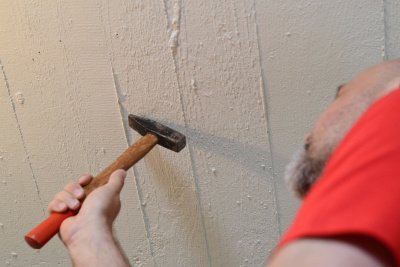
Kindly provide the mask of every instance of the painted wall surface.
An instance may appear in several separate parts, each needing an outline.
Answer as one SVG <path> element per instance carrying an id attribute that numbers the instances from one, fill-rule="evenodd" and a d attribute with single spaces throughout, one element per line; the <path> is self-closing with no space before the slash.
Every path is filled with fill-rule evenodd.
<path id="1" fill-rule="evenodd" d="M 83 173 L 97 174 L 140 137 L 127 125 L 127 114 L 132 113 L 154 119 L 184 133 L 188 141 L 187 148 L 178 154 L 157 146 L 129 172 L 122 195 L 122 209 L 115 226 L 118 238 L 133 266 L 263 266 L 281 234 L 288 226 L 298 205 L 285 186 L 282 176 L 286 165 L 319 114 L 332 100 L 337 86 L 348 81 L 363 69 L 388 59 L 400 56 L 399 14 L 400 4 L 395 0 L 354 2 L 342 0 L 328 1 L 293 0 L 289 1 L 250 1 L 246 0 L 190 1 L 182 0 L 144 1 L 106 0 L 70 1 L 19 1 L 1 0 L 0 17 L 0 201 L 0 266 L 71 266 L 68 253 L 57 237 L 40 250 L 33 250 L 24 243 L 23 235 L 47 216 L 46 207 L 56 193 Z"/>

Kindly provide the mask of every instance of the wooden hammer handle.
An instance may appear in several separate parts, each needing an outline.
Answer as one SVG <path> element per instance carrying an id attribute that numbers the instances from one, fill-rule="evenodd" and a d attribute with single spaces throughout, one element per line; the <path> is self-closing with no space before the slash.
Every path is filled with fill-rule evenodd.
<path id="1" fill-rule="evenodd" d="M 156 145 L 158 141 L 157 137 L 151 134 L 147 134 L 132 145 L 119 157 L 110 165 L 93 179 L 89 184 L 84 187 L 85 198 L 95 189 L 107 183 L 112 173 L 113 172 L 118 169 L 123 169 L 126 171 L 141 159 Z M 68 210 L 66 212 L 60 213 L 54 213 L 52 214 L 40 224 L 27 234 L 25 237 L 26 242 L 33 248 L 38 249 L 42 247 L 56 234 L 57 234 L 62 223 L 66 219 L 77 214 L 78 210 L 74 211 Z"/>

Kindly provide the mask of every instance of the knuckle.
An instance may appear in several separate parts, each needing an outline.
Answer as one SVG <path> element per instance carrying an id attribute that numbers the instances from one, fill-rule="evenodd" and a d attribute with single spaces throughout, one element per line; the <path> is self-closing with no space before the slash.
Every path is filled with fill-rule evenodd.
<path id="1" fill-rule="evenodd" d="M 65 191 L 60 191 L 62 192 L 57 193 L 55 197 L 55 200 L 59 200 L 64 201 L 68 199 L 69 199 L 70 195 L 70 194 Z"/>
<path id="2" fill-rule="evenodd" d="M 47 208 L 48 213 L 50 214 L 54 212 L 54 209 L 56 205 L 58 202 L 57 200 L 52 200 L 49 204 Z"/>
<path id="3" fill-rule="evenodd" d="M 49 211 L 51 209 L 54 207 L 55 203 L 56 200 L 52 200 L 48 205 L 47 207 Z"/>

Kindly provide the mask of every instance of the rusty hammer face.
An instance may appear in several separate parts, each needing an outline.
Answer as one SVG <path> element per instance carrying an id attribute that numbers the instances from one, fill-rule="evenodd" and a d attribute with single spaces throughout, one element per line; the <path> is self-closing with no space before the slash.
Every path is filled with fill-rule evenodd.
<path id="1" fill-rule="evenodd" d="M 93 179 L 88 185 L 84 187 L 85 197 L 97 188 L 107 183 L 112 172 L 118 169 L 123 169 L 126 171 L 142 158 L 157 144 L 174 151 L 177 152 L 181 151 L 186 145 L 186 139 L 184 135 L 166 126 L 151 120 L 133 115 L 129 115 L 129 125 L 143 136 L 142 138 L 133 144 L 120 156 L 110 165 Z M 72 211 L 68 211 L 63 213 L 54 213 L 45 220 L 25 236 L 26 242 L 32 247 L 38 249 L 44 245 L 58 232 L 62 222 L 67 218 L 76 215 L 78 211 Z"/>
<path id="2" fill-rule="evenodd" d="M 130 114 L 128 117 L 129 119 L 129 126 L 143 136 L 150 134 L 156 136 L 158 140 L 158 144 L 168 149 L 178 152 L 184 148 L 186 144 L 186 139 L 184 135 L 164 125 L 152 120 Z"/>

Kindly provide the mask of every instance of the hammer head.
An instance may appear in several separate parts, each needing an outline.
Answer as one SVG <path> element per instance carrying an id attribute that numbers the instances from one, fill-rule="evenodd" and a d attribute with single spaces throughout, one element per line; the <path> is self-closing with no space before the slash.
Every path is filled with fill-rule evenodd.
<path id="1" fill-rule="evenodd" d="M 129 124 L 131 128 L 132 128 L 143 136 L 149 133 L 152 134 L 158 138 L 158 144 L 168 149 L 178 152 L 184 148 L 186 144 L 186 137 L 182 134 L 170 128 L 155 121 L 145 118 L 137 116 L 131 114 L 128 116 L 129 120 Z"/>

